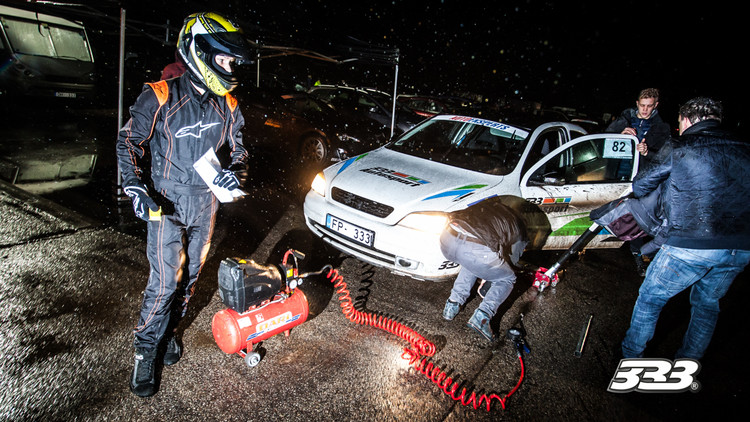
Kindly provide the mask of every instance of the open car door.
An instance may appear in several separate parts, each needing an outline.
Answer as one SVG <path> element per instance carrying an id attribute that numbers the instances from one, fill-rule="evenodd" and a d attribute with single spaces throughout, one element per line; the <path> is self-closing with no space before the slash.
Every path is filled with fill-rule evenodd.
<path id="1" fill-rule="evenodd" d="M 544 238 L 543 249 L 566 249 L 593 224 L 589 217 L 589 211 L 628 194 L 632 191 L 632 180 L 638 170 L 639 156 L 635 147 L 638 140 L 634 136 L 618 134 L 594 134 L 574 139 L 555 149 L 531 166 L 521 179 L 520 187 L 523 198 L 535 207 L 536 214 L 541 210 L 548 219 L 542 227 L 531 223 L 528 229 L 534 245 L 534 239 Z M 623 243 L 604 228 L 588 245 L 592 248 L 609 248 L 618 247 Z"/>

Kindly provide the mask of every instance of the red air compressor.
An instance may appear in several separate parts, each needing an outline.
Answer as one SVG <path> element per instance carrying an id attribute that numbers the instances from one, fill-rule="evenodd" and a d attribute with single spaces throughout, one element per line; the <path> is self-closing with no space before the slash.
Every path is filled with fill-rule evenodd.
<path id="1" fill-rule="evenodd" d="M 243 357 L 248 366 L 253 367 L 260 362 L 261 356 L 257 351 L 253 351 L 253 345 L 282 332 L 288 335 L 290 329 L 306 321 L 309 311 L 308 301 L 303 292 L 296 287 L 304 281 L 298 274 L 297 258 L 304 259 L 304 254 L 294 250 L 290 250 L 285 253 L 281 266 L 260 265 L 251 260 L 228 258 L 221 261 L 218 278 L 220 299 L 228 308 L 215 314 L 212 321 L 212 331 L 216 342 L 220 349 L 228 354 L 236 353 Z"/>
<path id="2" fill-rule="evenodd" d="M 323 275 L 330 280 L 341 304 L 341 309 L 345 317 L 356 324 L 372 326 L 396 335 L 409 343 L 401 356 L 416 370 L 438 385 L 450 397 L 466 406 L 471 405 L 476 409 L 483 405 L 489 412 L 493 400 L 498 400 L 504 409 L 508 398 L 520 387 L 524 375 L 523 352 L 529 352 L 524 340 L 525 330 L 515 328 L 508 331 L 508 338 L 514 342 L 521 367 L 521 375 L 515 387 L 503 397 L 496 394 L 479 394 L 460 387 L 460 383 L 434 364 L 430 359 L 435 353 L 435 345 L 414 330 L 390 318 L 370 312 L 355 309 L 347 285 L 338 271 L 327 265 L 317 272 L 298 274 L 297 258 L 304 259 L 304 254 L 293 250 L 288 250 L 280 266 L 262 266 L 253 261 L 231 258 L 221 262 L 219 272 L 219 292 L 222 302 L 229 307 L 215 314 L 212 323 L 214 337 L 220 349 L 228 354 L 236 353 L 243 357 L 248 366 L 253 367 L 260 362 L 260 354 L 252 350 L 253 345 L 281 332 L 288 333 L 290 329 L 304 322 L 308 316 L 308 305 L 306 297 L 297 287 L 303 280 L 312 275 Z M 289 256 L 293 258 L 292 263 L 287 263 Z"/>

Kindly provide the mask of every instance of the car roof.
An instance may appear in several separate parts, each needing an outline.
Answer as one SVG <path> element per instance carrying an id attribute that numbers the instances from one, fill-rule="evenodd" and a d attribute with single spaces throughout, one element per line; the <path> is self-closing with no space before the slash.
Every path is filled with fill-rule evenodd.
<path id="1" fill-rule="evenodd" d="M 391 94 L 374 88 L 364 87 L 360 87 L 345 85 L 317 85 L 310 88 L 311 91 L 317 89 L 321 88 L 330 89 L 345 89 L 357 91 L 372 92 L 389 96 L 390 98 Z"/>

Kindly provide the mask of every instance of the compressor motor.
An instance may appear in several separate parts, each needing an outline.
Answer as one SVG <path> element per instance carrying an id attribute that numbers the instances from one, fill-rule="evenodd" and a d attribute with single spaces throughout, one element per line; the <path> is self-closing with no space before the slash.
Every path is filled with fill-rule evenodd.
<path id="1" fill-rule="evenodd" d="M 297 259 L 304 259 L 304 254 L 294 250 L 288 250 L 281 265 L 261 265 L 251 260 L 232 258 L 226 258 L 220 264 L 218 279 L 220 299 L 228 308 L 216 313 L 212 321 L 212 331 L 216 342 L 220 349 L 228 354 L 236 353 L 243 357 L 248 366 L 252 367 L 258 364 L 261 358 L 259 353 L 253 350 L 253 345 L 282 332 L 288 335 L 290 329 L 306 321 L 309 313 L 308 301 L 303 292 L 297 288 L 303 280 L 298 273 Z"/>

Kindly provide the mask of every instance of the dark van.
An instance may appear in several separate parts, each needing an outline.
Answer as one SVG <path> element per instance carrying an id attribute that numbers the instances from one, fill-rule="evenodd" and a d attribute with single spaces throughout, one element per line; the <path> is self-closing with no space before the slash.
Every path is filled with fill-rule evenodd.
<path id="1" fill-rule="evenodd" d="M 63 18 L 0 5 L 0 95 L 25 95 L 73 98 L 84 96 L 94 90 L 94 60 L 86 31 L 83 25 Z"/>

